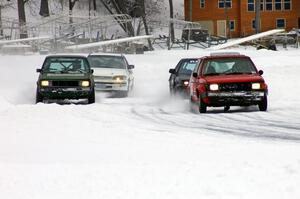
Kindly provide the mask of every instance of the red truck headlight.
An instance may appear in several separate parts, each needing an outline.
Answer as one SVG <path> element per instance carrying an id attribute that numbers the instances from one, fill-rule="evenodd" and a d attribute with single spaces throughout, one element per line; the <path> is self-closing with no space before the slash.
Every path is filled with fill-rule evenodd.
<path id="1" fill-rule="evenodd" d="M 219 85 L 217 84 L 210 84 L 209 87 L 210 90 L 213 91 L 218 91 L 219 89 Z"/>

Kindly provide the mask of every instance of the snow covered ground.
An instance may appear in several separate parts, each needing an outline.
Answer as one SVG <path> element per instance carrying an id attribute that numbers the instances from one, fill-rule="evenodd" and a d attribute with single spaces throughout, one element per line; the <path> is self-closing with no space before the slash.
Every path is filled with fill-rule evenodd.
<path id="1" fill-rule="evenodd" d="M 25 56 L 0 56 L 0 198 L 11 199 L 100 199 L 131 199 L 135 198 L 152 199 L 197 199 L 201 198 L 218 199 L 265 199 L 300 198 L 300 168 L 300 91 L 299 80 L 300 66 L 299 59 L 300 51 L 293 49 L 277 51 L 255 50 L 239 48 L 233 50 L 251 56 L 258 68 L 264 70 L 264 76 L 269 85 L 269 112 L 258 112 L 257 107 L 245 108 L 234 108 L 225 114 L 220 108 L 209 109 L 207 114 L 194 114 L 188 111 L 188 100 L 170 99 L 168 91 L 168 69 L 174 67 L 181 57 L 199 57 L 210 53 L 202 50 L 155 51 L 142 55 L 128 55 L 129 62 L 135 65 L 135 90 L 129 98 L 106 98 L 101 94 L 97 94 L 96 103 L 91 105 L 80 105 L 34 104 L 36 75 L 35 70 L 41 66 L 44 56 L 37 55 Z"/>

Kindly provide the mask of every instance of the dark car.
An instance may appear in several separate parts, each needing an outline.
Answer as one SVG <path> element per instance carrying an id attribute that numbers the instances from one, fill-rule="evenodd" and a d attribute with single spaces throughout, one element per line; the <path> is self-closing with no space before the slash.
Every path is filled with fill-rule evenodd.
<path id="1" fill-rule="evenodd" d="M 60 99 L 87 99 L 89 103 L 95 103 L 95 96 L 93 75 L 93 71 L 90 67 L 88 60 L 85 56 L 65 55 L 51 55 L 46 57 L 44 62 L 42 68 L 37 70 L 40 74 L 37 82 L 36 99 L 36 103 L 41 102 L 45 100 Z"/>
<path id="2" fill-rule="evenodd" d="M 170 92 L 172 95 L 178 93 L 186 95 L 188 92 L 187 88 L 188 88 L 190 76 L 198 62 L 198 59 L 194 58 L 185 58 L 180 60 L 174 69 L 170 69 L 169 72 L 170 73 L 171 73 L 169 80 L 169 84 Z"/>
<path id="3" fill-rule="evenodd" d="M 224 107 L 225 111 L 229 110 L 230 106 L 243 106 L 258 105 L 260 111 L 266 111 L 268 103 L 267 102 L 268 88 L 262 76 L 263 72 L 262 70 L 258 70 L 250 58 L 250 57 L 236 53 L 222 53 L 220 54 L 211 54 L 211 56 L 203 57 L 199 59 L 199 65 L 195 68 L 190 80 L 190 93 L 191 105 L 197 105 L 200 113 L 204 113 L 207 111 L 207 107 Z"/>

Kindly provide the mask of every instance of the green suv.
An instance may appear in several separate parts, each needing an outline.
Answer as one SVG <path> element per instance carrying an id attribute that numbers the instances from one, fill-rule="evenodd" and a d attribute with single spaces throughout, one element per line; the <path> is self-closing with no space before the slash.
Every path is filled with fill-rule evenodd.
<path id="1" fill-rule="evenodd" d="M 95 96 L 93 75 L 93 71 L 90 67 L 88 60 L 85 56 L 69 55 L 51 55 L 46 57 L 44 62 L 42 68 L 37 70 L 40 74 L 37 83 L 36 99 L 36 103 L 43 102 L 44 100 L 61 99 L 87 99 L 89 104 L 94 103 L 95 101 Z"/>

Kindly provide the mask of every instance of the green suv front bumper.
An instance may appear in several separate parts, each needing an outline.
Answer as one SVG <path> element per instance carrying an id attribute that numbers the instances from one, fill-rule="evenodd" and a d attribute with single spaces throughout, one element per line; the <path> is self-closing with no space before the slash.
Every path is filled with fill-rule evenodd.
<path id="1" fill-rule="evenodd" d="M 38 91 L 43 98 L 50 99 L 80 99 L 87 98 L 92 94 L 93 90 L 91 87 L 84 88 L 82 87 L 43 87 L 38 90 Z"/>

